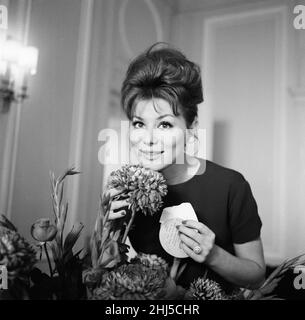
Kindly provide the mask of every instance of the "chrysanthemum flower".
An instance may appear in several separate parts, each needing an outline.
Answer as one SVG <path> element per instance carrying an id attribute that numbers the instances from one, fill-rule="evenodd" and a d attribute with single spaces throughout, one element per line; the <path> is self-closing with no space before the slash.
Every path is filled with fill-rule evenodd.
<path id="1" fill-rule="evenodd" d="M 162 197 L 166 195 L 167 191 L 167 187 L 166 182 L 162 174 L 153 170 L 145 168 L 140 165 L 126 165 L 111 173 L 107 186 L 109 188 L 114 188 L 123 189 L 125 194 L 129 194 L 130 207 L 136 211 L 142 211 L 143 213 L 152 215 L 159 210 L 162 205 Z"/>
<path id="2" fill-rule="evenodd" d="M 130 264 L 124 264 L 110 272 L 106 272 L 103 276 L 99 287 L 94 290 L 91 299 L 96 300 L 145 300 L 160 299 L 165 293 L 166 280 L 168 276 L 168 266 L 165 260 L 155 255 L 141 254 L 131 260 Z"/>
<path id="3" fill-rule="evenodd" d="M 100 287 L 96 288 L 93 292 L 92 300 L 151 300 L 160 298 L 164 293 L 164 289 L 166 278 L 165 274 L 162 269 L 154 269 L 148 270 L 148 268 L 140 264 L 125 264 L 112 271 L 104 274 Z"/>
<path id="4" fill-rule="evenodd" d="M 33 267 L 36 262 L 36 253 L 32 246 L 17 232 L 4 228 L 0 228 L 0 265 L 4 265 L 7 269 L 8 273 L 8 277 L 10 281 L 14 281 L 17 278 L 21 279 L 25 279 Z"/>
<path id="5" fill-rule="evenodd" d="M 186 300 L 228 300 L 229 298 L 223 290 L 218 283 L 213 280 L 206 278 L 199 278 L 193 282 L 190 286 L 190 287 L 185 296 Z"/>
<path id="6" fill-rule="evenodd" d="M 152 269 L 160 269 L 164 270 L 165 273 L 169 272 L 169 267 L 167 262 L 162 258 L 154 254 L 151 254 L 139 253 L 133 259 L 132 258 L 130 262 L 134 264 L 141 264 L 146 267 Z"/>

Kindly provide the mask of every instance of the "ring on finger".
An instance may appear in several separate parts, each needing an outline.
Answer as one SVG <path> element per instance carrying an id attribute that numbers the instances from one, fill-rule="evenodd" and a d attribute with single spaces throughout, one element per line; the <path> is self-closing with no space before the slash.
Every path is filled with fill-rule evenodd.
<path id="1" fill-rule="evenodd" d="M 201 247 L 197 245 L 197 246 L 194 247 L 193 250 L 195 254 L 200 254 L 202 250 L 202 248 Z"/>

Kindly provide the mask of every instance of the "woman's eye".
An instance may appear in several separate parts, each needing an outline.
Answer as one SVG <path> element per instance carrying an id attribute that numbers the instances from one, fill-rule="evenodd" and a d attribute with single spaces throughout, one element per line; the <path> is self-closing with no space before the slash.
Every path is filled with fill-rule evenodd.
<path id="1" fill-rule="evenodd" d="M 139 121 L 133 121 L 132 124 L 133 127 L 136 128 L 142 128 L 143 127 L 143 123 Z"/>
<path id="2" fill-rule="evenodd" d="M 166 121 L 164 121 L 160 123 L 160 127 L 163 129 L 166 129 L 171 128 L 174 126 L 172 124 Z"/>

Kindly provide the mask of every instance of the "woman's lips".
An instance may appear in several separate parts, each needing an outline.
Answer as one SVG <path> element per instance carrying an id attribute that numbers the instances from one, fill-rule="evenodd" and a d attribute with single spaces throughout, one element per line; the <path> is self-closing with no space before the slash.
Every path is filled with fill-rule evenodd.
<path id="1" fill-rule="evenodd" d="M 149 151 L 139 150 L 142 155 L 148 159 L 151 160 L 158 158 L 163 152 L 164 151 L 155 152 Z"/>

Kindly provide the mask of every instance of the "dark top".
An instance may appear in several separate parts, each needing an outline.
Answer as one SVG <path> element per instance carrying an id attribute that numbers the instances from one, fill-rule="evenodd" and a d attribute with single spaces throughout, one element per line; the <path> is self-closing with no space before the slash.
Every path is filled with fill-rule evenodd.
<path id="1" fill-rule="evenodd" d="M 183 202 L 191 202 L 199 221 L 203 223 L 215 233 L 215 243 L 230 253 L 234 254 L 234 250 L 233 243 L 240 244 L 255 240 L 259 237 L 262 224 L 258 214 L 256 202 L 252 194 L 249 184 L 239 172 L 221 166 L 207 160 L 202 160 L 200 169 L 197 171 L 201 173 L 196 175 L 189 180 L 180 184 L 172 185 L 168 185 L 168 194 L 163 198 L 164 203 L 161 210 L 153 216 L 146 216 L 143 214 L 137 214 L 134 221 L 134 226 L 129 235 L 130 241 L 133 247 L 137 252 L 141 252 L 149 254 L 156 254 L 171 263 L 173 259 L 162 247 L 159 240 L 159 233 L 160 225 L 159 221 L 163 208 L 180 204 Z M 187 288 L 193 280 L 204 275 L 206 269 L 205 265 L 196 262 L 190 258 L 186 258 L 183 262 L 187 262 L 187 266 L 177 283 Z M 218 281 L 226 291 L 230 291 L 234 288 L 221 277 L 208 268 L 208 277 Z"/>

